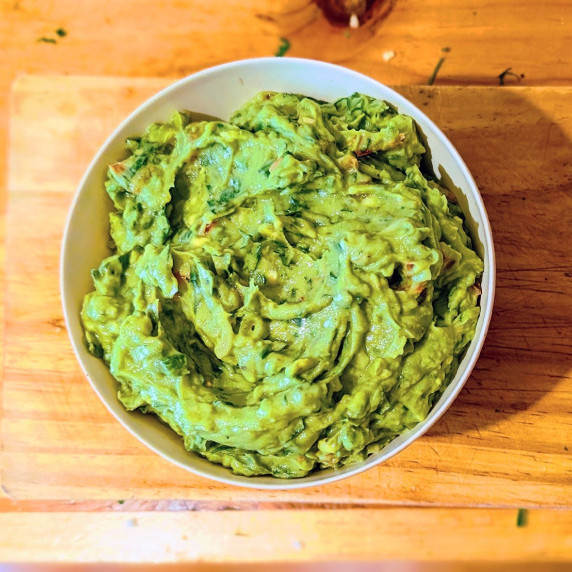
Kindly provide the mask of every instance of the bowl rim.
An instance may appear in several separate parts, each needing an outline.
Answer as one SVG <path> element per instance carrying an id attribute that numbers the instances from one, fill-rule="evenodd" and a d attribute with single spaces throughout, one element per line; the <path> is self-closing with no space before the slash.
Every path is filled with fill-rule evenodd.
<path id="1" fill-rule="evenodd" d="M 491 321 L 495 297 L 496 265 L 494 245 L 490 221 L 481 195 L 470 171 L 459 153 L 441 129 L 416 105 L 390 87 L 366 75 L 346 67 L 313 59 L 288 57 L 280 58 L 272 56 L 237 60 L 206 68 L 175 81 L 159 91 L 134 109 L 119 123 L 94 155 L 77 186 L 66 218 L 60 255 L 60 291 L 66 327 L 74 353 L 84 375 L 100 400 L 117 421 L 144 445 L 168 461 L 196 475 L 226 484 L 264 490 L 291 490 L 328 484 L 356 475 L 377 466 L 395 456 L 428 431 L 444 414 L 461 391 L 471 374 L 481 353 Z M 414 109 L 416 114 L 430 127 L 433 135 L 438 138 L 465 178 L 468 187 L 462 189 L 463 195 L 471 195 L 475 201 L 483 230 L 483 261 L 488 272 L 486 286 L 487 295 L 486 306 L 480 303 L 481 313 L 478 320 L 482 325 L 479 337 L 475 336 L 466 350 L 472 352 L 458 381 L 445 401 L 431 410 L 427 418 L 405 433 L 407 437 L 391 451 L 376 458 L 371 457 L 348 468 L 317 471 L 299 479 L 290 480 L 271 477 L 247 477 L 234 474 L 227 468 L 227 476 L 222 476 L 182 462 L 153 444 L 150 440 L 118 415 L 104 397 L 89 372 L 80 354 L 79 346 L 84 342 L 75 338 L 71 332 L 71 314 L 67 308 L 66 262 L 72 223 L 81 198 L 89 187 L 87 183 L 107 149 L 123 130 L 135 119 L 171 93 L 208 76 L 242 67 L 271 63 L 278 67 L 285 65 L 317 66 L 336 72 L 343 72 L 384 90 L 391 96 L 388 100 L 392 104 Z M 319 478 L 320 472 L 327 472 L 323 478 Z M 223 466 L 212 463 L 213 467 L 219 468 Z"/>

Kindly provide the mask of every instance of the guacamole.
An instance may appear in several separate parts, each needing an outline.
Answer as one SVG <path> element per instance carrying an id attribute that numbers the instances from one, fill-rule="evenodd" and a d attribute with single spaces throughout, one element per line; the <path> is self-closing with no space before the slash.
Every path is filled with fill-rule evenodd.
<path id="1" fill-rule="evenodd" d="M 81 313 L 88 350 L 105 361 L 118 384 L 118 396 L 125 408 L 155 414 L 181 436 L 186 448 L 241 475 L 270 475 L 282 478 L 303 477 L 312 471 L 358 463 L 425 418 L 455 373 L 461 355 L 473 337 L 479 313 L 479 278 L 484 268 L 464 228 L 462 213 L 453 197 L 422 171 L 423 149 L 414 121 L 383 102 L 358 93 L 329 104 L 299 95 L 266 92 L 257 95 L 234 114 L 229 121 L 193 121 L 190 113 L 175 113 L 168 122 L 152 124 L 143 136 L 127 140 L 127 158 L 110 166 L 105 188 L 115 207 L 109 218 L 113 253 L 92 273 L 95 290 L 85 297 Z"/>

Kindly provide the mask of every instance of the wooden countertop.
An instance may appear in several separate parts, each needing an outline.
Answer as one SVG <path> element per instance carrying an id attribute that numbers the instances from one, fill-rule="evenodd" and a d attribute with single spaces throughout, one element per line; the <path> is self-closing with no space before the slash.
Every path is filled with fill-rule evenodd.
<path id="1" fill-rule="evenodd" d="M 0 186 L 2 199 L 1 236 L 3 246 L 8 223 L 8 249 L 1 248 L 0 326 L 3 343 L 0 522 L 0 561 L 136 562 L 377 560 L 555 562 L 572 561 L 572 486 L 567 449 L 570 436 L 571 388 L 571 260 L 567 248 L 571 191 L 568 169 L 572 132 L 572 88 L 572 69 L 567 58 L 572 32 L 572 5 L 566 0 L 542 3 L 515 1 L 396 0 L 387 16 L 355 32 L 330 26 L 312 2 L 286 0 L 237 3 L 225 0 L 209 5 L 195 1 L 117 2 L 19 0 L 0 3 Z M 425 494 L 404 494 L 415 478 L 374 506 L 348 480 L 342 496 L 257 498 L 239 495 L 234 488 L 197 496 L 181 485 L 170 497 L 155 477 L 168 478 L 168 471 L 153 474 L 152 485 L 129 489 L 129 478 L 154 464 L 127 465 L 126 479 L 73 483 L 58 479 L 76 453 L 42 464 L 41 454 L 27 447 L 13 427 L 47 431 L 45 439 L 55 438 L 48 426 L 21 415 L 36 411 L 32 381 L 39 384 L 69 350 L 59 321 L 40 328 L 26 341 L 21 329 L 26 287 L 33 298 L 39 284 L 25 281 L 25 264 L 12 231 L 21 220 L 31 241 L 36 233 L 53 241 L 39 287 L 50 293 L 45 302 L 60 310 L 57 294 L 51 295 L 60 220 L 92 148 L 78 147 L 77 171 L 49 187 L 28 188 L 35 172 L 53 183 L 58 152 L 32 158 L 34 165 L 27 173 L 25 161 L 14 171 L 14 157 L 21 157 L 28 143 L 8 136 L 8 126 L 16 111 L 33 128 L 31 108 L 9 106 L 22 100 L 22 89 L 31 86 L 36 103 L 56 85 L 68 85 L 73 92 L 83 85 L 108 86 L 115 100 L 135 106 L 137 96 L 197 70 L 234 59 L 274 55 L 284 37 L 291 43 L 286 56 L 310 57 L 346 65 L 418 98 L 440 58 L 444 58 L 431 93 L 441 104 L 428 103 L 427 112 L 443 126 L 468 162 L 483 193 L 497 234 L 500 308 L 493 321 L 494 343 L 448 420 L 463 431 L 463 449 L 454 449 L 438 431 L 425 442 L 444 454 Z M 504 475 L 523 474 L 512 486 L 497 473 L 499 461 L 488 456 L 488 446 L 498 454 L 518 449 L 518 439 L 535 454 L 510 459 Z M 465 422 L 465 408 L 477 406 L 486 419 L 485 437 Z M 466 450 L 478 472 L 451 472 L 451 459 Z M 108 434 L 137 451 L 144 450 L 112 424 Z M 74 150 L 78 134 L 70 130 L 60 142 L 64 155 Z M 112 89 L 132 83 L 134 98 L 129 104 Z M 515 214 L 518 234 L 501 225 L 503 211 Z M 76 376 L 71 399 L 83 398 L 84 384 Z M 516 526 L 519 507 L 529 507 L 525 526 Z M 11 202 L 22 188 L 35 203 Z M 107 474 L 103 457 L 92 465 L 93 474 Z M 55 410 L 62 390 L 50 377 Z M 89 466 L 89 443 L 81 450 L 80 463 Z M 509 67 L 512 73 L 501 88 L 498 75 Z M 500 173 L 508 182 L 501 191 L 494 186 Z M 531 257 L 537 262 L 532 272 L 521 271 Z M 527 311 L 517 315 L 511 294 Z M 59 81 L 54 75 L 93 76 Z M 34 353 L 39 342 L 49 349 L 44 355 Z M 505 437 L 513 440 L 510 447 L 497 446 Z M 490 148 L 481 138 L 484 131 L 490 134 Z M 472 111 L 458 121 L 463 105 Z M 67 427 L 67 436 L 76 447 L 72 428 Z M 7 157 L 12 168 L 8 190 Z M 49 347 L 62 352 L 50 358 Z M 515 328 L 502 327 L 512 319 Z M 508 153 L 507 144 L 519 146 Z"/>

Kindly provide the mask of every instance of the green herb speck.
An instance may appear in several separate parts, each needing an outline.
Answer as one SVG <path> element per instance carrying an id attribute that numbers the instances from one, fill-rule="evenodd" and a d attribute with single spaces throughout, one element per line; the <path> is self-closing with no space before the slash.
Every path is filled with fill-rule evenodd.
<path id="1" fill-rule="evenodd" d="M 56 40 L 54 38 L 42 37 L 41 37 L 37 39 L 38 44 L 39 43 L 43 43 L 56 44 Z"/>
<path id="2" fill-rule="evenodd" d="M 265 347 L 262 351 L 260 355 L 262 359 L 265 359 L 271 352 L 272 351 L 270 347 Z"/>
<path id="3" fill-rule="evenodd" d="M 290 43 L 288 39 L 286 38 L 280 38 L 280 42 L 281 42 L 279 47 L 275 54 L 276 57 L 283 57 L 290 48 Z"/>
<path id="4" fill-rule="evenodd" d="M 515 73 L 511 71 L 513 69 L 510 67 L 501 72 L 498 76 L 499 82 L 500 87 L 501 86 L 505 85 L 505 80 L 506 76 L 510 76 L 514 77 L 519 81 L 520 81 L 520 77 Z"/>
<path id="5" fill-rule="evenodd" d="M 522 527 L 526 526 L 528 518 L 528 513 L 527 509 L 520 508 L 518 511 L 517 516 L 517 527 Z"/>
<path id="6" fill-rule="evenodd" d="M 64 37 L 67 35 L 67 31 L 63 28 L 59 27 L 61 28 L 56 29 L 55 33 L 60 37 Z"/>
<path id="7" fill-rule="evenodd" d="M 440 69 L 446 58 L 442 57 L 441 57 L 437 63 L 430 77 L 429 76 L 428 85 L 430 86 L 434 84 L 435 80 Z"/>

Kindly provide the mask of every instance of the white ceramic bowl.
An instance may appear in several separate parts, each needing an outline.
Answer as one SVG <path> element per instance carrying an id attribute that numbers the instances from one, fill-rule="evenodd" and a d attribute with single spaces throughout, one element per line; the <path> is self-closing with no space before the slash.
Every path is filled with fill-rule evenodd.
<path id="1" fill-rule="evenodd" d="M 430 428 L 452 403 L 473 369 L 483 344 L 492 313 L 495 281 L 495 263 L 491 230 L 483 202 L 471 174 L 456 150 L 435 124 L 410 102 L 389 88 L 367 77 L 344 68 L 316 61 L 290 58 L 264 58 L 234 62 L 202 71 L 175 83 L 150 99 L 129 116 L 112 134 L 94 158 L 79 186 L 67 223 L 63 243 L 61 262 L 61 286 L 65 319 L 74 349 L 85 374 L 96 392 L 116 418 L 133 434 L 153 450 L 177 465 L 198 474 L 227 483 L 260 488 L 296 488 L 332 482 L 361 472 L 388 459 L 406 447 Z M 485 267 L 482 283 L 481 312 L 474 338 L 461 362 L 456 375 L 425 421 L 393 441 L 382 450 L 361 463 L 338 470 L 324 470 L 300 479 L 288 480 L 265 477 L 246 477 L 234 475 L 227 469 L 186 451 L 177 435 L 153 416 L 126 411 L 116 397 L 116 383 L 103 361 L 89 354 L 84 344 L 79 315 L 83 297 L 92 287 L 90 272 L 107 254 L 108 216 L 111 206 L 103 187 L 108 165 L 124 155 L 124 142 L 127 137 L 142 134 L 147 126 L 153 122 L 167 120 L 175 110 L 188 110 L 226 119 L 250 97 L 262 90 L 298 93 L 329 101 L 358 92 L 388 101 L 402 113 L 412 116 L 416 121 L 430 149 L 434 172 L 445 171 L 462 194 L 461 202 L 469 212 L 469 225 Z"/>

